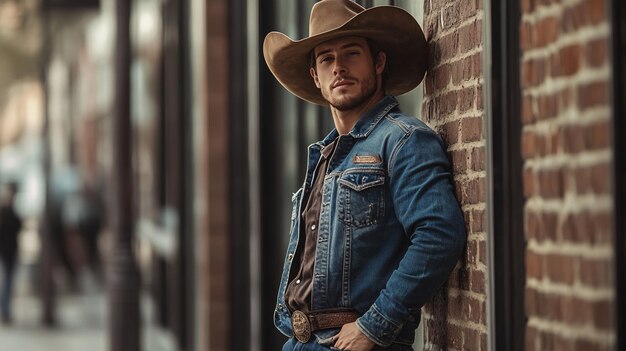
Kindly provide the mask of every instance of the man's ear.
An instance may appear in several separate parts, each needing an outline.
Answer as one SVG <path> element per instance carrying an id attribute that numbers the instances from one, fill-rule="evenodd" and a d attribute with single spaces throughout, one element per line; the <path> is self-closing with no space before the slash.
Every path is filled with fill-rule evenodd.
<path id="1" fill-rule="evenodd" d="M 314 68 L 310 68 L 310 74 L 312 77 L 317 88 L 320 88 L 319 78 L 318 78 L 316 70 Z"/>
<path id="2" fill-rule="evenodd" d="M 376 73 L 381 75 L 384 71 L 386 64 L 386 53 L 382 51 L 379 51 L 376 57 L 375 65 Z"/>

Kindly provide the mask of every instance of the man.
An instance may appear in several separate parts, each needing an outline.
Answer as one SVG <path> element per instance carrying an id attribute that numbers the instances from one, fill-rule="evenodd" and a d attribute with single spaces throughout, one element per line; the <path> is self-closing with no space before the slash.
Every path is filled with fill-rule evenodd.
<path id="1" fill-rule="evenodd" d="M 275 312 L 275 326 L 289 338 L 282 350 L 411 350 L 415 330 L 420 320 L 420 309 L 444 283 L 462 252 L 466 238 L 462 214 L 454 197 L 449 164 L 440 137 L 422 122 L 401 112 L 395 99 L 386 93 L 402 94 L 416 87 L 423 78 L 427 56 L 425 39 L 420 27 L 411 15 L 399 8 L 387 6 L 365 9 L 348 0 L 325 0 L 315 4 L 311 13 L 309 37 L 295 42 L 279 32 L 268 33 L 264 43 L 264 56 L 270 69 L 280 83 L 298 97 L 313 103 L 330 106 L 335 128 L 325 139 L 310 146 L 307 172 L 303 187 L 294 194 L 291 231 Z"/>
<path id="2" fill-rule="evenodd" d="M 14 209 L 14 200 L 18 187 L 14 184 L 9 184 L 6 188 L 3 194 L 2 201 L 0 204 L 0 260 L 4 270 L 4 280 L 0 297 L 0 313 L 2 322 L 7 324 L 12 322 L 11 307 L 11 300 L 13 281 L 18 250 L 18 235 L 22 227 L 22 221 L 17 215 Z"/>

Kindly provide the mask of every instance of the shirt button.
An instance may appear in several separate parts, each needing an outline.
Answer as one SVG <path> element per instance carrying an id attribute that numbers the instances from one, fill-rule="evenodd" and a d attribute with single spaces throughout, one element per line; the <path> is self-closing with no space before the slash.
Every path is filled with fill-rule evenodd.
<path id="1" fill-rule="evenodd" d="M 298 278 L 295 283 L 298 284 L 302 283 L 301 282 L 300 278 L 299 280 Z"/>
<path id="2" fill-rule="evenodd" d="M 312 225 L 311 226 L 311 230 L 315 230 L 316 229 L 316 225 L 314 224 Z"/>

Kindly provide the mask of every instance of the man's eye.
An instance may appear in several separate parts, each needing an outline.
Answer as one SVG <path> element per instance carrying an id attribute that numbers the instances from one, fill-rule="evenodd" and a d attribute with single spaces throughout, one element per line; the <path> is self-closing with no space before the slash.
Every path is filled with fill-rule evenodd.
<path id="1" fill-rule="evenodd" d="M 354 56 L 360 54 L 360 52 L 356 51 L 352 51 L 348 53 L 349 55 Z"/>
<path id="2" fill-rule="evenodd" d="M 328 57 L 324 57 L 320 59 L 320 62 L 328 62 L 332 61 L 332 57 L 326 56 Z"/>

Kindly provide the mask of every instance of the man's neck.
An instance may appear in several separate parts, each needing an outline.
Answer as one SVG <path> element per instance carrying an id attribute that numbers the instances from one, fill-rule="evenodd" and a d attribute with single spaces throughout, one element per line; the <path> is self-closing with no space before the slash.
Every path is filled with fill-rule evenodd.
<path id="1" fill-rule="evenodd" d="M 365 113 L 375 106 L 380 100 L 384 98 L 384 94 L 382 90 L 380 90 L 367 101 L 353 109 L 341 111 L 331 106 L 331 111 L 336 130 L 337 130 L 340 135 L 348 134 L 364 113 Z"/>

